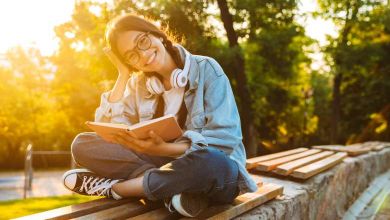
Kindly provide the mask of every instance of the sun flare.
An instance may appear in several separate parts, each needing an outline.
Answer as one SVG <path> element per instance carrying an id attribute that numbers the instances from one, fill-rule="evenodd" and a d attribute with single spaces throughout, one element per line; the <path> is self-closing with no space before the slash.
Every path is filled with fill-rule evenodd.
<path id="1" fill-rule="evenodd" d="M 39 48 L 43 54 L 50 54 L 56 49 L 57 43 L 55 39 L 54 26 L 69 20 L 74 6 L 74 0 L 33 0 L 14 0 L 10 1 L 0 1 L 0 25 L 1 29 L 0 38 L 0 53 L 2 53 L 8 49 L 16 46 L 29 47 L 33 46 Z"/>

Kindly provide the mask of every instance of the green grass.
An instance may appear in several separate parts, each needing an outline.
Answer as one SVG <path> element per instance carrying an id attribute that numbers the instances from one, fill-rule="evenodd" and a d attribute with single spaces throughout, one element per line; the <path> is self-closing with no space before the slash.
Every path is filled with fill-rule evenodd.
<path id="1" fill-rule="evenodd" d="M 84 196 L 80 195 L 67 195 L 65 196 L 48 197 L 36 198 L 30 198 L 23 200 L 18 200 L 4 201 L 0 202 L 0 219 L 10 219 L 45 211 L 61 207 L 84 202 L 96 199 L 101 197 Z"/>

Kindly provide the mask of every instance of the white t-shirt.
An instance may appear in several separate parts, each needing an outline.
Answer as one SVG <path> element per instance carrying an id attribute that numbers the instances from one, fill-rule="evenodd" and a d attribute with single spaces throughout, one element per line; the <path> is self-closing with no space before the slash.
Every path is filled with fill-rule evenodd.
<path id="1" fill-rule="evenodd" d="M 176 119 L 178 119 L 179 113 L 180 108 L 183 101 L 184 91 L 185 91 L 185 87 L 181 87 L 183 88 L 173 88 L 169 90 L 163 92 L 162 96 L 165 104 L 164 107 L 164 115 L 171 114 L 176 116 Z"/>

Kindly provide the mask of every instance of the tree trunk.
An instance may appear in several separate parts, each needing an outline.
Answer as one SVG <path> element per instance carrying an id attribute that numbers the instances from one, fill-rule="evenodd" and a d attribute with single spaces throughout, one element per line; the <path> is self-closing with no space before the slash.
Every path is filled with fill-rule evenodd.
<path id="1" fill-rule="evenodd" d="M 339 42 L 337 46 L 337 50 L 334 57 L 335 63 L 336 72 L 333 80 L 332 109 L 331 125 L 330 136 L 330 142 L 333 144 L 339 144 L 339 123 L 341 119 L 341 93 L 340 88 L 342 83 L 343 77 L 343 72 L 346 68 L 343 68 L 343 56 L 342 51 L 347 49 L 348 43 L 348 36 L 351 30 L 354 21 L 356 20 L 358 11 L 360 7 L 360 2 L 355 0 L 351 6 L 351 2 L 347 2 L 346 7 L 346 11 L 344 27 L 338 42 Z"/>
<path id="2" fill-rule="evenodd" d="M 241 49 L 238 43 L 238 38 L 236 32 L 233 27 L 233 18 L 229 11 L 228 6 L 226 0 L 217 0 L 218 5 L 220 9 L 221 17 L 222 22 L 226 31 L 230 49 L 231 48 L 234 53 L 233 59 L 234 65 L 233 76 L 235 77 L 237 84 L 237 90 L 241 103 L 241 109 L 240 107 L 243 135 L 243 139 L 246 149 L 248 157 L 256 156 L 257 152 L 257 137 L 253 123 L 252 124 L 253 118 L 252 102 L 249 90 L 247 85 L 247 81 L 245 71 L 245 61 L 241 52 Z"/>
<path id="3" fill-rule="evenodd" d="M 337 144 L 338 142 L 338 129 L 340 118 L 341 112 L 341 108 L 340 103 L 341 105 L 340 91 L 340 87 L 342 80 L 342 76 L 341 72 L 340 72 L 335 75 L 333 81 L 332 108 L 331 128 L 331 132 L 330 136 L 332 145 L 333 144 Z"/>

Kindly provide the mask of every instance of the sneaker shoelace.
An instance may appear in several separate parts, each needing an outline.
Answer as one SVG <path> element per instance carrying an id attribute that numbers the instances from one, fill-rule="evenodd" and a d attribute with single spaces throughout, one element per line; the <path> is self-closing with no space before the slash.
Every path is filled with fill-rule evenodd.
<path id="1" fill-rule="evenodd" d="M 114 180 L 105 178 L 95 177 L 89 177 L 85 176 L 84 175 L 82 184 L 79 190 L 81 192 L 85 192 L 90 195 L 105 196 L 111 196 L 110 194 L 110 190 L 113 184 L 117 183 L 120 180 Z"/>

